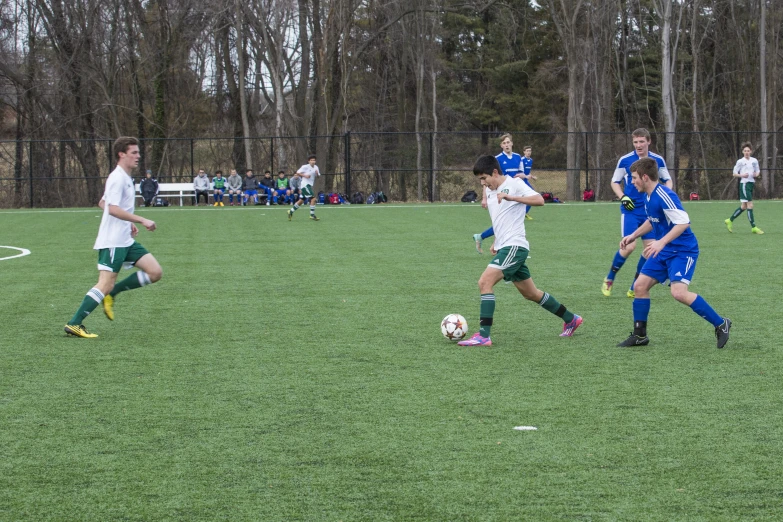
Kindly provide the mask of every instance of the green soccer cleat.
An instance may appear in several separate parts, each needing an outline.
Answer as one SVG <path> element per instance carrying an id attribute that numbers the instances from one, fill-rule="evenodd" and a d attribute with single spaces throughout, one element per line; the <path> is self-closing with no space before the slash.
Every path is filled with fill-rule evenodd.
<path id="1" fill-rule="evenodd" d="M 613 281 L 608 279 L 605 279 L 602 285 L 601 291 L 603 295 L 608 297 L 611 296 L 612 291 Z"/>
<path id="2" fill-rule="evenodd" d="M 110 321 L 114 321 L 114 315 L 113 308 L 114 300 L 112 296 L 107 294 L 104 298 L 102 302 L 104 312 L 106 316 Z"/>
<path id="3" fill-rule="evenodd" d="M 732 233 L 733 231 L 733 223 L 730 218 L 723 221 L 725 223 L 727 227 L 729 232 Z"/>
<path id="4" fill-rule="evenodd" d="M 633 289 L 629 289 L 626 294 L 627 297 L 630 298 L 635 298 L 635 292 Z"/>
<path id="5" fill-rule="evenodd" d="M 482 240 L 481 235 L 482 234 L 473 234 L 473 239 L 475 243 L 475 247 L 477 251 L 479 254 L 483 254 L 482 245 L 483 238 Z"/>
<path id="6" fill-rule="evenodd" d="M 751 231 L 753 235 L 754 234 L 758 234 L 760 235 L 765 233 L 759 228 L 757 227 L 752 227 Z"/>
<path id="7" fill-rule="evenodd" d="M 96 338 L 99 336 L 96 334 L 89 333 L 83 325 L 75 325 L 65 324 L 64 330 L 67 334 L 78 337 L 85 338 Z"/>
<path id="8" fill-rule="evenodd" d="M 292 220 L 293 212 L 293 211 L 289 209 L 287 212 L 288 220 L 290 221 Z"/>
<path id="9" fill-rule="evenodd" d="M 320 221 L 320 220 L 317 216 L 313 215 L 311 215 L 310 218 L 311 220 L 316 221 Z"/>

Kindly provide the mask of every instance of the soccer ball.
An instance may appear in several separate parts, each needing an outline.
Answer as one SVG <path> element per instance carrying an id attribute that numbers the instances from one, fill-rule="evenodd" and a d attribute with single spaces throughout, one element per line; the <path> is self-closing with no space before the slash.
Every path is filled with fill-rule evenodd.
<path id="1" fill-rule="evenodd" d="M 467 335 L 468 329 L 467 323 L 464 317 L 458 314 L 449 314 L 441 321 L 441 331 L 446 338 L 450 340 L 457 341 L 462 339 Z"/>

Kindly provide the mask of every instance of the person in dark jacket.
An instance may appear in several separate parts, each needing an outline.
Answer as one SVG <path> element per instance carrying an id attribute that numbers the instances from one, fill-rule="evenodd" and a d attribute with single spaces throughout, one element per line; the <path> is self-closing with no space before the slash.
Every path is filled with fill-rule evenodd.
<path id="1" fill-rule="evenodd" d="M 144 206 L 148 207 L 152 206 L 155 197 L 159 191 L 159 185 L 157 180 L 153 178 L 151 170 L 147 170 L 145 178 L 140 181 L 140 192 L 144 201 Z"/>

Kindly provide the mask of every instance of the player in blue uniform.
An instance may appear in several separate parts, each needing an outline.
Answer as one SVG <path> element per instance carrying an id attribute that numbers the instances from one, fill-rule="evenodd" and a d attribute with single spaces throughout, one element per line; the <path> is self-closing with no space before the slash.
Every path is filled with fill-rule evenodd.
<path id="1" fill-rule="evenodd" d="M 524 173 L 524 168 L 522 162 L 522 157 L 517 153 L 512 152 L 513 147 L 512 134 L 504 134 L 499 138 L 502 151 L 496 156 L 503 174 L 510 177 L 517 177 L 520 173 Z M 473 235 L 477 252 L 483 255 L 482 245 L 482 241 L 494 235 L 493 226 L 481 233 Z M 482 191 L 482 207 L 486 209 L 487 205 L 486 193 Z"/>
<path id="2" fill-rule="evenodd" d="M 671 293 L 674 298 L 687 306 L 714 326 L 717 340 L 717 348 L 723 348 L 728 340 L 731 322 L 728 318 L 721 317 L 701 296 L 688 290 L 693 277 L 699 252 L 698 242 L 690 227 L 689 217 L 675 192 L 659 183 L 659 166 L 653 158 L 642 158 L 631 164 L 632 182 L 644 199 L 647 218 L 635 231 L 623 237 L 620 243 L 621 248 L 634 243 L 637 238 L 652 233 L 654 239 L 644 247 L 646 261 L 636 282 L 633 306 L 634 330 L 626 340 L 618 344 L 619 347 L 644 346 L 649 343 L 646 330 L 650 304 L 649 290 L 657 283 L 671 282 Z"/>
<path id="3" fill-rule="evenodd" d="M 634 151 L 620 158 L 612 180 L 611 186 L 621 204 L 621 237 L 627 236 L 639 227 L 647 218 L 644 209 L 644 197 L 634 186 L 631 179 L 631 165 L 639 159 L 649 157 L 654 159 L 658 166 L 658 175 L 657 179 L 671 189 L 672 182 L 664 160 L 661 156 L 649 151 L 651 139 L 648 129 L 641 128 L 633 131 L 632 136 Z M 604 296 L 610 296 L 615 277 L 617 273 L 634 250 L 636 246 L 636 242 L 632 242 L 625 247 L 618 250 L 615 254 L 609 272 L 604 281 L 601 290 Z M 634 298 L 634 283 L 638 277 L 640 271 L 646 260 L 643 254 L 639 260 L 633 282 L 627 292 L 629 298 Z M 653 235 L 650 233 L 642 236 L 643 247 L 647 247 L 654 239 Z"/>
<path id="4" fill-rule="evenodd" d="M 520 177 L 529 186 L 533 188 L 530 182 L 530 179 L 537 180 L 536 176 L 531 174 L 533 162 L 532 156 L 532 147 L 528 145 L 524 147 L 523 152 L 524 155 L 521 159 L 522 169 L 515 177 Z M 526 208 L 525 218 L 529 220 L 533 219 L 529 214 L 531 207 L 529 204 Z"/>

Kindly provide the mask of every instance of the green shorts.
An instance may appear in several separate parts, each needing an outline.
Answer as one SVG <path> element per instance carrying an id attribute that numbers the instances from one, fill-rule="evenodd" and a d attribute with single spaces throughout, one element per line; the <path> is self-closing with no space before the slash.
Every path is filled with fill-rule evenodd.
<path id="1" fill-rule="evenodd" d="M 741 202 L 748 202 L 752 201 L 753 190 L 755 183 L 753 182 L 749 182 L 745 183 L 740 183 L 739 194 L 739 198 Z"/>
<path id="2" fill-rule="evenodd" d="M 301 198 L 306 199 L 313 198 L 314 196 L 313 189 L 312 185 L 301 186 Z"/>
<path id="3" fill-rule="evenodd" d="M 124 264 L 129 264 L 128 269 L 132 266 L 145 255 L 150 253 L 140 244 L 135 241 L 130 247 L 120 247 L 101 249 L 98 252 L 98 271 L 110 271 L 116 273 L 120 272 Z"/>
<path id="4" fill-rule="evenodd" d="M 519 246 L 510 246 L 500 249 L 495 255 L 492 261 L 488 266 L 502 271 L 506 281 L 523 281 L 531 277 L 529 270 L 525 263 L 529 250 Z"/>

